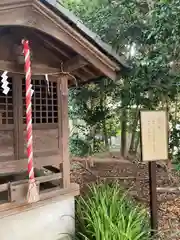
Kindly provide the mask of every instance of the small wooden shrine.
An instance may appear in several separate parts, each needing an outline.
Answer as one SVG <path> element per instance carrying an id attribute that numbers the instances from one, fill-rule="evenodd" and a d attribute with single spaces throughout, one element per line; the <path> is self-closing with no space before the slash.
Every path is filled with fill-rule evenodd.
<path id="1" fill-rule="evenodd" d="M 10 90 L 7 95 L 4 94 L 0 83 L 0 204 L 0 209 L 8 209 L 12 207 L 12 204 L 18 204 L 25 201 L 28 181 L 27 176 L 27 165 L 26 142 L 25 136 L 26 128 L 25 111 L 26 113 L 25 100 L 25 84 L 24 61 L 21 42 L 23 38 L 28 39 L 31 47 L 32 75 L 32 87 L 34 91 L 32 99 L 33 117 L 34 166 L 36 173 L 36 179 L 40 188 L 40 200 L 59 195 L 66 195 L 68 194 L 77 195 L 79 191 L 78 186 L 70 182 L 70 163 L 68 149 L 68 139 L 69 135 L 68 120 L 68 86 L 83 84 L 102 76 L 106 76 L 115 80 L 120 74 L 122 69 L 126 67 L 122 59 L 114 53 L 112 49 L 100 40 L 96 35 L 92 33 L 77 19 L 67 12 L 60 4 L 57 9 L 56 1 L 22 0 L 0 0 L 0 70 L 1 74 L 6 70 L 8 77 L 8 86 Z"/>

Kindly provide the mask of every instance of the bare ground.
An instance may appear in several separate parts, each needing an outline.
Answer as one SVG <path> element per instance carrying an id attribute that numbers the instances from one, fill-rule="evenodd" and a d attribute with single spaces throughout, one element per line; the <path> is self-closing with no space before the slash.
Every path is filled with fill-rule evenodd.
<path id="1" fill-rule="evenodd" d="M 127 164 L 120 161 L 115 161 L 112 158 L 112 162 L 101 162 L 95 163 L 94 167 L 87 170 L 82 164 L 77 161 L 73 162 L 72 176 L 72 180 L 80 184 L 82 195 L 88 184 L 97 182 L 102 181 L 109 182 L 118 181 L 122 187 L 128 190 L 130 195 L 136 200 L 142 204 L 148 209 L 149 205 L 149 189 L 148 168 L 147 164 L 138 164 L 138 166 L 135 164 Z M 171 193 L 158 193 L 158 204 L 159 226 L 159 231 L 161 235 L 160 239 L 167 240 L 171 239 L 172 240 L 180 239 L 180 191 L 175 194 Z M 167 172 L 161 167 L 157 167 L 157 187 L 174 187 L 180 185 L 180 177 L 175 173 L 173 173 L 173 183 L 168 180 Z M 175 235 L 178 231 L 179 235 Z"/>

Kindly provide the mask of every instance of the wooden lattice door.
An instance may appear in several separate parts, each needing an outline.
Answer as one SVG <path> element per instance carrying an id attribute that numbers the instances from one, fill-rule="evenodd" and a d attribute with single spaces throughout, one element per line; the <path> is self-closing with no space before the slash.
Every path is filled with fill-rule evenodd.
<path id="1" fill-rule="evenodd" d="M 32 115 L 33 129 L 33 133 L 34 151 L 48 151 L 50 152 L 57 151 L 58 147 L 58 110 L 57 87 L 57 82 L 49 82 L 49 89 L 45 79 L 36 80 L 38 79 L 32 79 L 32 84 L 34 92 L 32 98 Z M 23 119 L 24 129 L 25 129 L 26 119 L 25 96 L 25 80 L 23 80 L 22 87 L 23 109 Z M 24 132 L 24 142 L 25 140 L 25 131 Z"/>
<path id="2" fill-rule="evenodd" d="M 14 153 L 13 150 L 13 135 L 14 125 L 14 121 L 13 98 L 13 89 L 12 78 L 7 79 L 9 83 L 8 87 L 9 85 L 10 90 L 7 95 L 4 94 L 2 88 L 0 88 L 0 159 L 2 159 L 7 156 L 8 156 L 12 157 Z"/>

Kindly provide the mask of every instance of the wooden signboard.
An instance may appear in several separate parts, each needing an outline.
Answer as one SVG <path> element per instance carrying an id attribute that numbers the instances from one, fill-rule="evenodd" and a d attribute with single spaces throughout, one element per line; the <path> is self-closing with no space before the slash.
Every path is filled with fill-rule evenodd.
<path id="1" fill-rule="evenodd" d="M 140 114 L 141 136 L 141 155 L 143 161 L 148 162 L 149 168 L 149 181 L 150 199 L 150 203 L 151 225 L 151 235 L 153 239 L 158 229 L 158 215 L 157 196 L 156 185 L 157 187 L 156 174 L 156 161 L 161 160 L 168 160 L 168 124 L 167 113 L 164 111 L 141 111 Z"/>
<path id="2" fill-rule="evenodd" d="M 167 113 L 164 111 L 141 111 L 140 113 L 141 133 L 141 142 L 142 160 L 145 161 L 150 161 L 167 160 L 168 158 L 168 126 Z"/>

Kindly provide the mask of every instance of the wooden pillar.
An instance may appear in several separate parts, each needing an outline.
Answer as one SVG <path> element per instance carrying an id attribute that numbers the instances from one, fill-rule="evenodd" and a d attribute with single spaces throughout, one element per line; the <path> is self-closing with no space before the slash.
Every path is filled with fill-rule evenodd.
<path id="1" fill-rule="evenodd" d="M 23 112 L 22 93 L 22 79 L 20 75 L 17 75 L 13 76 L 12 85 L 13 83 L 13 109 L 14 127 L 14 155 L 17 160 L 21 158 L 24 158 L 24 145 L 23 126 Z"/>
<path id="2" fill-rule="evenodd" d="M 69 127 L 68 108 L 68 76 L 65 75 L 60 78 L 58 82 L 57 93 L 58 91 L 58 127 L 59 133 L 58 144 L 60 151 L 60 155 L 62 162 L 63 179 L 63 187 L 67 189 L 70 184 L 70 168 L 69 149 L 69 140 L 68 142 L 69 136 Z"/>

